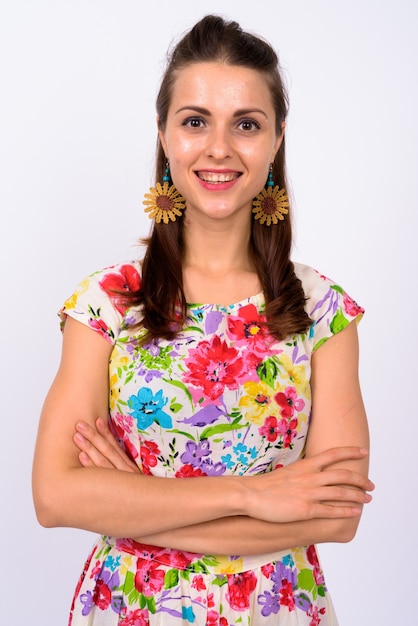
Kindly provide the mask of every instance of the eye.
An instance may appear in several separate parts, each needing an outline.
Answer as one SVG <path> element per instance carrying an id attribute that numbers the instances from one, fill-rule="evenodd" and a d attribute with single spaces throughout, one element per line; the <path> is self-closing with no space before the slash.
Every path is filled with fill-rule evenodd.
<path id="1" fill-rule="evenodd" d="M 260 126 L 255 120 L 251 119 L 244 119 L 240 121 L 239 120 L 238 127 L 242 130 L 248 132 L 254 131 L 260 129 Z"/>
<path id="2" fill-rule="evenodd" d="M 202 118 L 198 117 L 187 117 L 182 123 L 183 126 L 186 126 L 193 129 L 199 129 L 203 127 L 204 125 L 204 121 Z"/>

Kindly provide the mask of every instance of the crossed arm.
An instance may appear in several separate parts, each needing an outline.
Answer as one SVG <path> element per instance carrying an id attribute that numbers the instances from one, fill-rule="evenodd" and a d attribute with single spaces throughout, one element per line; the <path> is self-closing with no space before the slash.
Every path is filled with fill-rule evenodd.
<path id="1" fill-rule="evenodd" d="M 368 440 L 367 425 L 357 377 L 358 350 L 355 323 L 322 346 L 314 356 L 312 386 L 313 410 L 305 459 L 270 473 L 251 477 L 203 477 L 177 480 L 142 475 L 123 453 L 111 436 L 104 419 L 97 421 L 97 416 L 107 416 L 109 346 L 98 334 L 69 318 L 65 327 L 62 359 L 57 376 L 48 395 L 42 412 L 34 460 L 33 479 L 34 500 L 39 521 L 46 526 L 72 526 L 110 535 L 134 537 L 145 543 L 204 553 L 247 554 L 268 552 L 324 541 L 348 541 L 355 535 L 363 504 L 370 500 L 368 493 L 374 487 L 367 477 Z"/>

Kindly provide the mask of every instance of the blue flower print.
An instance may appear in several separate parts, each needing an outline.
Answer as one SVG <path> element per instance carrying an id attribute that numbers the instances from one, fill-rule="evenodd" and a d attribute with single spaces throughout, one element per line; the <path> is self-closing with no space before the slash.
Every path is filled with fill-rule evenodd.
<path id="1" fill-rule="evenodd" d="M 171 416 L 162 410 L 167 403 L 167 398 L 164 398 L 162 390 L 160 390 L 154 395 L 151 389 L 146 387 L 142 387 L 137 394 L 129 397 L 128 401 L 128 405 L 132 410 L 131 415 L 136 419 L 139 430 L 143 430 L 149 427 L 154 421 L 164 428 L 172 428 L 172 421 Z"/>

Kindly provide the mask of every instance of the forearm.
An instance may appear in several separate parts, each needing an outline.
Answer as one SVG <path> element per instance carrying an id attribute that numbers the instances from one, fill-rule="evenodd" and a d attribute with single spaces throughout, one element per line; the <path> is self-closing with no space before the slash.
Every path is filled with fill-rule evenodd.
<path id="1" fill-rule="evenodd" d="M 139 542 L 181 550 L 206 554 L 248 555 L 261 554 L 285 550 L 294 547 L 327 542 L 348 542 L 354 537 L 360 517 L 348 519 L 317 519 L 288 523 L 273 523 L 243 516 L 229 517 L 161 533 L 155 533 L 137 538 Z"/>
<path id="2" fill-rule="evenodd" d="M 108 535 L 133 537 L 169 531 L 185 526 L 191 526 L 219 518 L 241 514 L 240 482 L 232 477 L 183 479 L 159 478 L 110 469 L 77 467 L 59 473 L 53 478 L 44 476 L 35 478 L 35 483 L 42 483 L 42 489 L 35 489 L 35 502 L 38 518 L 41 524 L 48 527 L 62 526 L 79 528 Z"/>

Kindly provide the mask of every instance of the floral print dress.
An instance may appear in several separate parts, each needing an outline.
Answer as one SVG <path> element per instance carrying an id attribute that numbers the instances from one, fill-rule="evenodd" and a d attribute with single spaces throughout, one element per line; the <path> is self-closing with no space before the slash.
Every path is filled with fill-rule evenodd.
<path id="1" fill-rule="evenodd" d="M 175 479 L 200 476 L 252 475 L 277 469 L 302 458 L 309 425 L 311 355 L 331 336 L 339 332 L 353 319 L 359 320 L 364 312 L 339 286 L 307 266 L 294 264 L 307 298 L 307 310 L 314 323 L 307 333 L 277 341 L 264 330 L 264 301 L 261 293 L 229 306 L 189 304 L 187 325 L 174 341 L 155 340 L 141 346 L 138 340 L 142 332 L 135 326 L 141 315 L 141 308 L 128 308 L 114 296 L 115 290 L 138 290 L 140 283 L 140 262 L 130 262 L 108 268 L 85 279 L 60 312 L 63 323 L 68 315 L 91 327 L 105 337 L 113 346 L 109 367 L 110 388 L 109 409 L 111 427 L 119 442 L 144 474 Z M 198 626 L 335 626 L 337 622 L 314 545 L 254 556 L 232 556 L 189 553 L 164 547 L 141 544 L 130 538 L 102 536 L 98 539 L 88 558 L 76 589 L 69 621 L 70 626 L 177 626 L 191 624 Z"/>

